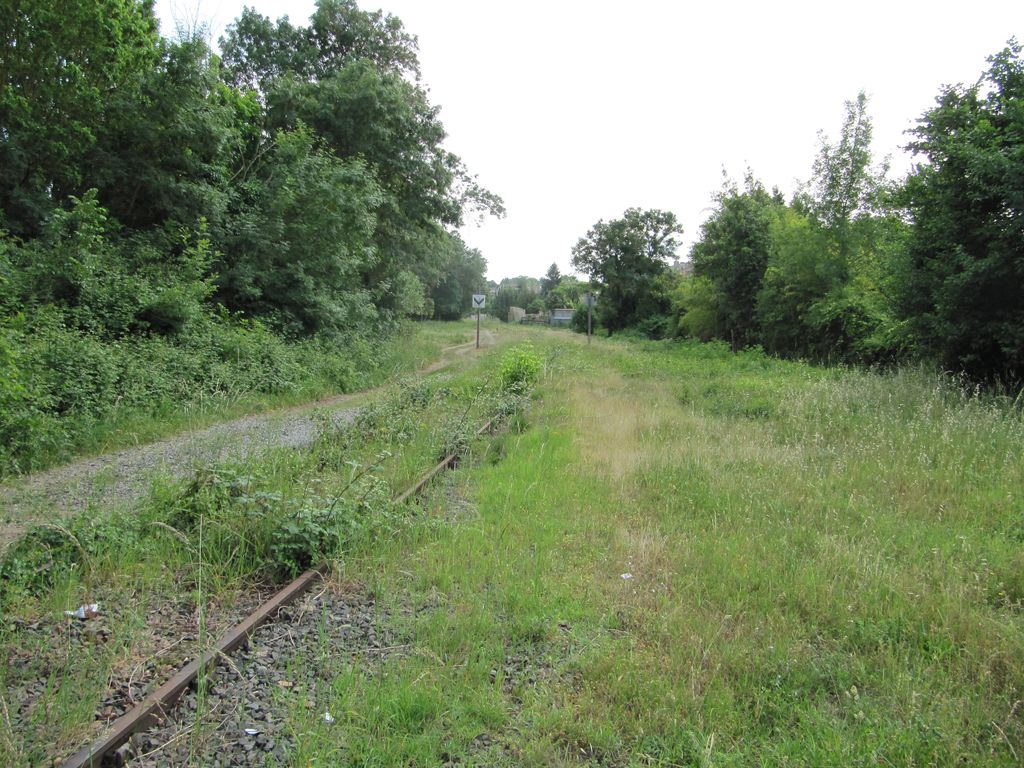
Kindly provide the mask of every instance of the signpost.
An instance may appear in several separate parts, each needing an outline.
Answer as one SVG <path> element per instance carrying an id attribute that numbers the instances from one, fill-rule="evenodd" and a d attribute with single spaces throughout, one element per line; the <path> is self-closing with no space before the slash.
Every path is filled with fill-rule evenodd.
<path id="1" fill-rule="evenodd" d="M 486 294 L 474 294 L 472 297 L 472 306 L 476 311 L 477 318 L 476 339 L 476 349 L 480 347 L 480 310 L 485 307 Z"/>
<path id="2" fill-rule="evenodd" d="M 590 292 L 586 292 L 584 295 L 584 302 L 588 309 L 587 339 L 589 345 L 591 340 L 592 330 L 592 309 L 596 301 L 596 296 Z"/>

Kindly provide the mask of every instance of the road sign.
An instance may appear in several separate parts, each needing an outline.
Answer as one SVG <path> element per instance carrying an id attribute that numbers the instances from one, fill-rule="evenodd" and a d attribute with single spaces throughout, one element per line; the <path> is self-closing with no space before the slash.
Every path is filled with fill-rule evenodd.
<path id="1" fill-rule="evenodd" d="M 472 299 L 472 308 L 476 310 L 477 319 L 476 340 L 476 348 L 480 348 L 480 311 L 485 305 L 486 294 L 473 294 Z"/>
<path id="2" fill-rule="evenodd" d="M 595 306 L 597 298 L 593 293 L 588 292 L 584 294 L 584 302 L 587 307 L 591 307 Z"/>

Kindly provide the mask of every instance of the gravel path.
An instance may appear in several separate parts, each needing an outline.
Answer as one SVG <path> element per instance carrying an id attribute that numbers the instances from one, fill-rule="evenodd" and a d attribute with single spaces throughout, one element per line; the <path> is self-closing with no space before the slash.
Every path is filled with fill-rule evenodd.
<path id="1" fill-rule="evenodd" d="M 287 409 L 244 417 L 192 432 L 176 435 L 151 444 L 123 449 L 109 454 L 83 459 L 15 481 L 0 485 L 0 552 L 32 523 L 42 519 L 57 520 L 90 508 L 123 504 L 143 496 L 155 475 L 186 476 L 199 464 L 230 458 L 243 459 L 271 447 L 306 447 L 316 438 L 319 421 L 312 412 L 326 413 L 337 427 L 351 421 L 358 409 L 346 406 L 357 394 L 337 396 Z M 419 372 L 424 375 L 448 366 L 454 357 L 474 353 L 475 341 L 445 349 L 441 358 Z M 492 346 L 496 339 L 491 331 L 482 330 L 481 346 Z"/>
<path id="2" fill-rule="evenodd" d="M 208 428 L 174 436 L 154 443 L 82 460 L 30 476 L 19 482 L 0 488 L 0 549 L 41 514 L 55 520 L 82 511 L 91 505 L 104 506 L 136 499 L 145 493 L 154 474 L 161 474 L 179 477 L 187 474 L 198 464 L 229 458 L 245 458 L 271 447 L 305 447 L 316 438 L 319 421 L 311 414 L 314 410 L 326 412 L 335 425 L 339 426 L 351 421 L 358 409 L 341 407 L 352 396 L 341 396 L 286 411 L 254 415 L 218 424 Z"/>

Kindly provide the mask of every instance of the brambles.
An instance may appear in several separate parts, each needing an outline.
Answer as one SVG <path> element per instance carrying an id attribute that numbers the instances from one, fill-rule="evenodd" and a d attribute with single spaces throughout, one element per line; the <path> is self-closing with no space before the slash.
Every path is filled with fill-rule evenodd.
<path id="1" fill-rule="evenodd" d="M 220 580 L 289 578 L 316 563 L 337 555 L 356 537 L 391 523 L 389 487 L 374 474 L 380 470 L 379 462 L 365 465 L 349 461 L 350 478 L 335 494 L 319 495 L 303 494 L 301 488 L 282 491 L 260 467 L 213 465 L 200 469 L 182 492 L 155 500 L 137 515 L 80 515 L 64 523 L 35 525 L 6 551 L 0 563 L 0 605 L 20 594 L 43 595 L 64 579 L 86 579 L 94 562 L 116 562 L 122 554 L 135 559 L 166 549 L 185 566 L 178 583 L 189 585 L 199 581 L 199 567 Z"/>
<path id="2" fill-rule="evenodd" d="M 462 418 L 451 418 L 444 423 L 440 431 L 439 448 L 436 455 L 439 461 L 451 456 L 459 457 L 464 454 L 470 445 L 474 437 L 472 425 Z"/>
<path id="3" fill-rule="evenodd" d="M 315 499 L 297 506 L 271 532 L 270 553 L 276 574 L 282 578 L 290 578 L 326 559 L 338 556 L 349 541 L 386 522 L 389 517 L 390 497 L 387 486 L 374 476 L 368 474 L 349 487 L 344 495 L 325 499 Z"/>
<path id="4" fill-rule="evenodd" d="M 360 409 L 354 420 L 354 428 L 361 440 L 378 440 L 387 443 L 405 444 L 411 440 L 415 432 L 418 422 L 417 414 L 430 404 L 434 396 L 427 382 L 414 380 L 403 380 L 397 384 L 397 391 Z"/>

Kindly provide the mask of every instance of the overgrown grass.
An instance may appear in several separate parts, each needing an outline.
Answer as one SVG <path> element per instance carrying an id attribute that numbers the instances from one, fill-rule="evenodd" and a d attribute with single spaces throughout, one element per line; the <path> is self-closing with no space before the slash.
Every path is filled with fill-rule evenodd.
<path id="1" fill-rule="evenodd" d="M 813 368 L 710 346 L 595 342 L 590 348 L 537 335 L 550 364 L 527 430 L 506 437 L 497 460 L 460 472 L 465 494 L 477 504 L 479 516 L 453 525 L 407 530 L 402 539 L 365 548 L 349 569 L 396 603 L 438 606 L 407 621 L 406 632 L 416 652 L 395 660 L 372 679 L 353 672 L 337 680 L 330 711 L 347 713 L 335 731 L 315 727 L 297 712 L 302 758 L 370 765 L 441 764 L 452 758 L 469 765 L 1017 765 L 1024 752 L 1024 636 L 1021 615 L 1024 423 L 1009 403 L 966 395 L 944 378 L 916 369 L 889 375 Z"/>
<path id="2" fill-rule="evenodd" d="M 1024 752 L 1024 499 L 1024 421 L 1013 403 L 966 394 L 945 378 L 920 369 L 881 375 L 779 362 L 753 351 L 733 356 L 724 346 L 580 340 L 567 334 L 508 328 L 504 341 L 532 340 L 540 383 L 531 406 L 491 440 L 470 443 L 461 467 L 416 510 L 376 509 L 332 547 L 343 578 L 366 585 L 389 616 L 405 651 L 367 667 L 347 655 L 333 660 L 334 678 L 316 691 L 315 708 L 281 706 L 297 743 L 290 764 L 716 766 L 779 765 L 1018 765 Z M 199 564 L 181 539 L 159 525 L 132 543 L 99 548 L 89 569 L 71 570 L 44 594 L 25 593 L 10 608 L 20 622 L 32 622 L 107 590 L 131 607 L 115 641 L 107 640 L 81 671 L 94 699 L 146 630 L 146 600 L 160 600 L 175 579 L 193 602 L 198 566 L 209 584 L 211 608 L 269 570 L 274 555 L 216 532 L 220 513 L 227 532 L 269 542 L 298 509 L 341 495 L 361 467 L 393 489 L 410 482 L 498 404 L 481 397 L 516 358 L 501 351 L 467 359 L 459 369 L 391 386 L 344 439 L 322 440 L 307 452 L 275 452 L 242 467 L 216 469 L 233 478 L 227 486 L 203 486 L 206 502 L 241 480 L 246 498 L 204 515 L 211 532 Z M 93 708 L 59 697 L 67 671 L 58 660 L 50 665 L 55 682 L 30 731 L 7 727 L 0 739 L 0 756 L 18 765 L 45 736 L 66 747 L 87 732 Z M 179 526 L 184 487 L 159 486 L 136 519 Z M 6 630 L 4 670 L 31 652 L 23 630 Z M 277 511 L 261 523 L 251 507 L 257 497 Z"/>
<path id="3" fill-rule="evenodd" d="M 210 321 L 186 339 L 170 340 L 154 337 L 130 343 L 106 342 L 54 326 L 15 339 L 18 353 L 1 372 L 16 376 L 17 394 L 0 398 L 0 477 L 46 468 L 78 455 L 102 453 L 122 446 L 147 442 L 181 430 L 201 427 L 229 418 L 374 386 L 402 372 L 410 372 L 437 358 L 443 347 L 470 339 L 468 325 L 427 322 L 405 325 L 389 337 L 376 339 L 353 337 L 340 344 L 318 339 L 288 342 L 259 325 L 228 320 Z"/>
<path id="4" fill-rule="evenodd" d="M 116 512 L 91 509 L 73 519 L 35 527 L 9 549 L 0 563 L 0 608 L 5 616 L 0 632 L 0 676 L 4 691 L 0 714 L 0 764 L 38 765 L 70 753 L 96 731 L 95 714 L 112 680 L 124 683 L 171 642 L 174 653 L 162 658 L 172 672 L 175 660 L 191 654 L 226 630 L 235 600 L 261 587 L 268 590 L 318 561 L 343 557 L 354 547 L 392 538 L 416 523 L 415 509 L 393 506 L 391 499 L 404 483 L 426 470 L 447 447 L 443 442 L 452 412 L 480 422 L 504 404 L 495 386 L 484 387 L 496 357 L 464 356 L 461 366 L 425 380 L 401 379 L 383 390 L 354 425 L 337 431 L 326 418 L 321 438 L 307 450 L 273 449 L 250 461 L 218 463 L 201 468 L 187 481 L 158 480 L 144 502 Z M 100 603 L 100 618 L 83 622 L 65 619 L 62 612 L 93 602 Z M 438 343 L 454 340 L 449 326 L 429 329 Z M 177 606 L 177 622 L 163 619 L 167 606 Z M 173 645 L 177 635 L 192 634 L 188 641 Z M 154 673 L 153 687 L 164 680 Z M 33 683 L 45 678 L 42 690 Z"/>

